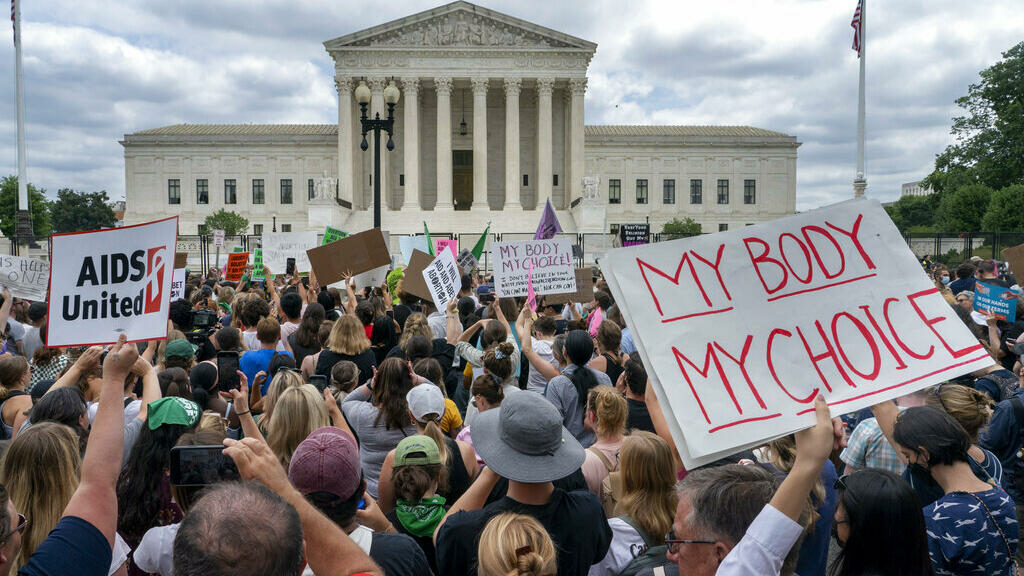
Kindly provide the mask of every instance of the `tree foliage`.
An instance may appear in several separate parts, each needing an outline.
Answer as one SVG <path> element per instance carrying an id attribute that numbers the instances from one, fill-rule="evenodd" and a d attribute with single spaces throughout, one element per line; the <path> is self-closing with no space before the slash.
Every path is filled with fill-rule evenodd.
<path id="1" fill-rule="evenodd" d="M 908 195 L 900 198 L 885 209 L 893 221 L 900 230 L 907 230 L 934 227 L 935 217 L 934 197 L 930 196 L 912 196 Z"/>
<path id="2" fill-rule="evenodd" d="M 11 175 L 0 180 L 0 233 L 9 238 L 14 236 L 17 226 L 17 215 L 18 177 Z M 45 190 L 40 189 L 29 183 L 28 187 L 29 199 L 29 209 L 32 219 L 34 235 L 38 238 L 47 237 L 50 233 L 50 206 L 45 196 Z"/>
<path id="3" fill-rule="evenodd" d="M 1024 231 L 1024 185 L 1012 185 L 993 192 L 990 201 L 982 219 L 982 229 L 986 231 L 999 232 L 1015 232 Z"/>
<path id="4" fill-rule="evenodd" d="M 71 189 L 65 188 L 58 191 L 58 196 L 51 206 L 51 217 L 53 232 L 60 233 L 86 231 L 114 227 L 116 223 L 116 217 L 112 208 L 109 203 L 109 199 L 105 191 L 93 192 L 76 192 Z"/>
<path id="5" fill-rule="evenodd" d="M 668 235 L 669 239 L 673 239 L 698 235 L 701 233 L 701 225 L 691 218 L 687 217 L 684 221 L 680 221 L 677 217 L 663 224 L 662 234 Z"/>
<path id="6" fill-rule="evenodd" d="M 249 225 L 249 221 L 245 218 L 237 213 L 232 211 L 228 211 L 222 208 L 206 217 L 204 223 L 208 231 L 220 229 L 225 231 L 225 236 L 234 236 L 245 233 Z"/>
<path id="7" fill-rule="evenodd" d="M 981 221 L 992 196 L 992 189 L 982 184 L 972 184 L 959 187 L 954 191 L 943 194 L 940 199 L 935 223 L 938 231 L 943 232 L 957 233 L 981 230 Z"/>

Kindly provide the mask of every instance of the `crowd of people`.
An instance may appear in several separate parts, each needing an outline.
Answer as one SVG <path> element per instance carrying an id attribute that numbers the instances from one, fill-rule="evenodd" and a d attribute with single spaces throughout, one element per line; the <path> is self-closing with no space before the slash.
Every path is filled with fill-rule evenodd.
<path id="1" fill-rule="evenodd" d="M 685 470 L 632 333 L 596 267 L 593 299 L 575 303 L 539 296 L 535 311 L 522 299 L 498 298 L 484 274 L 466 273 L 457 297 L 441 307 L 408 293 L 399 268 L 380 287 L 321 287 L 314 276 L 262 274 L 267 280 L 224 281 L 217 269 L 187 276 L 185 298 L 171 303 L 166 340 L 63 349 L 46 347 L 47 304 L 20 300 L 4 290 L 0 315 L 6 343 L 0 362 L 0 574 L 192 576 L 338 574 L 533 576 L 555 575 L 876 575 L 1015 574 L 1020 563 L 1018 515 L 1024 505 L 1024 369 L 1024 322 L 1008 323 L 972 310 L 974 280 L 1016 286 L 993 262 L 965 262 L 954 273 L 931 263 L 927 269 L 957 315 L 993 356 L 989 368 L 835 419 L 822 398 L 815 399 L 816 426 L 696 469 Z M 200 461 L 215 463 L 193 478 Z"/>

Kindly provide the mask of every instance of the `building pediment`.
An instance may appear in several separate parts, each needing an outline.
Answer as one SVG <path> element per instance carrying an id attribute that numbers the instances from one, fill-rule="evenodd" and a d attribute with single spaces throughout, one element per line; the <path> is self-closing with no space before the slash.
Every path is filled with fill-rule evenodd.
<path id="1" fill-rule="evenodd" d="M 584 50 L 592 53 L 596 48 L 596 44 L 466 2 L 460 1 L 334 39 L 323 43 L 329 52 L 351 48 L 407 48 L 428 49 L 435 46 L 442 49 L 461 48 L 494 48 L 532 50 L 541 49 Z"/>

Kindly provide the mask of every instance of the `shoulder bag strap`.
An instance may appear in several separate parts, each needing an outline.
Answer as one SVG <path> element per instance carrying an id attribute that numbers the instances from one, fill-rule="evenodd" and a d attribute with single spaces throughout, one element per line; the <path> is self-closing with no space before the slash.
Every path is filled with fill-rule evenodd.
<path id="1" fill-rule="evenodd" d="M 595 455 L 596 455 L 607 469 L 610 474 L 615 468 L 605 454 L 604 454 L 599 450 L 593 447 L 590 447 L 586 449 Z"/>

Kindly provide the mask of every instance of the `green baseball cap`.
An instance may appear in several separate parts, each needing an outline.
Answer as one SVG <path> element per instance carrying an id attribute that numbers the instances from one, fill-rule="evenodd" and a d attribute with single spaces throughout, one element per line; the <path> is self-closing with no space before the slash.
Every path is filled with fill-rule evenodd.
<path id="1" fill-rule="evenodd" d="M 441 462 L 438 446 L 432 438 L 424 435 L 415 435 L 404 438 L 398 445 L 395 452 L 394 465 L 395 468 L 413 465 L 425 465 L 440 464 Z"/>
<path id="2" fill-rule="evenodd" d="M 148 415 L 147 419 L 149 429 L 154 430 L 164 424 L 192 426 L 200 419 L 201 410 L 195 402 L 179 397 L 165 397 L 150 403 L 148 407 Z"/>
<path id="3" fill-rule="evenodd" d="M 165 358 L 176 357 L 185 357 L 185 358 L 194 356 L 198 347 L 183 339 L 177 339 L 168 342 L 165 348 Z"/>

